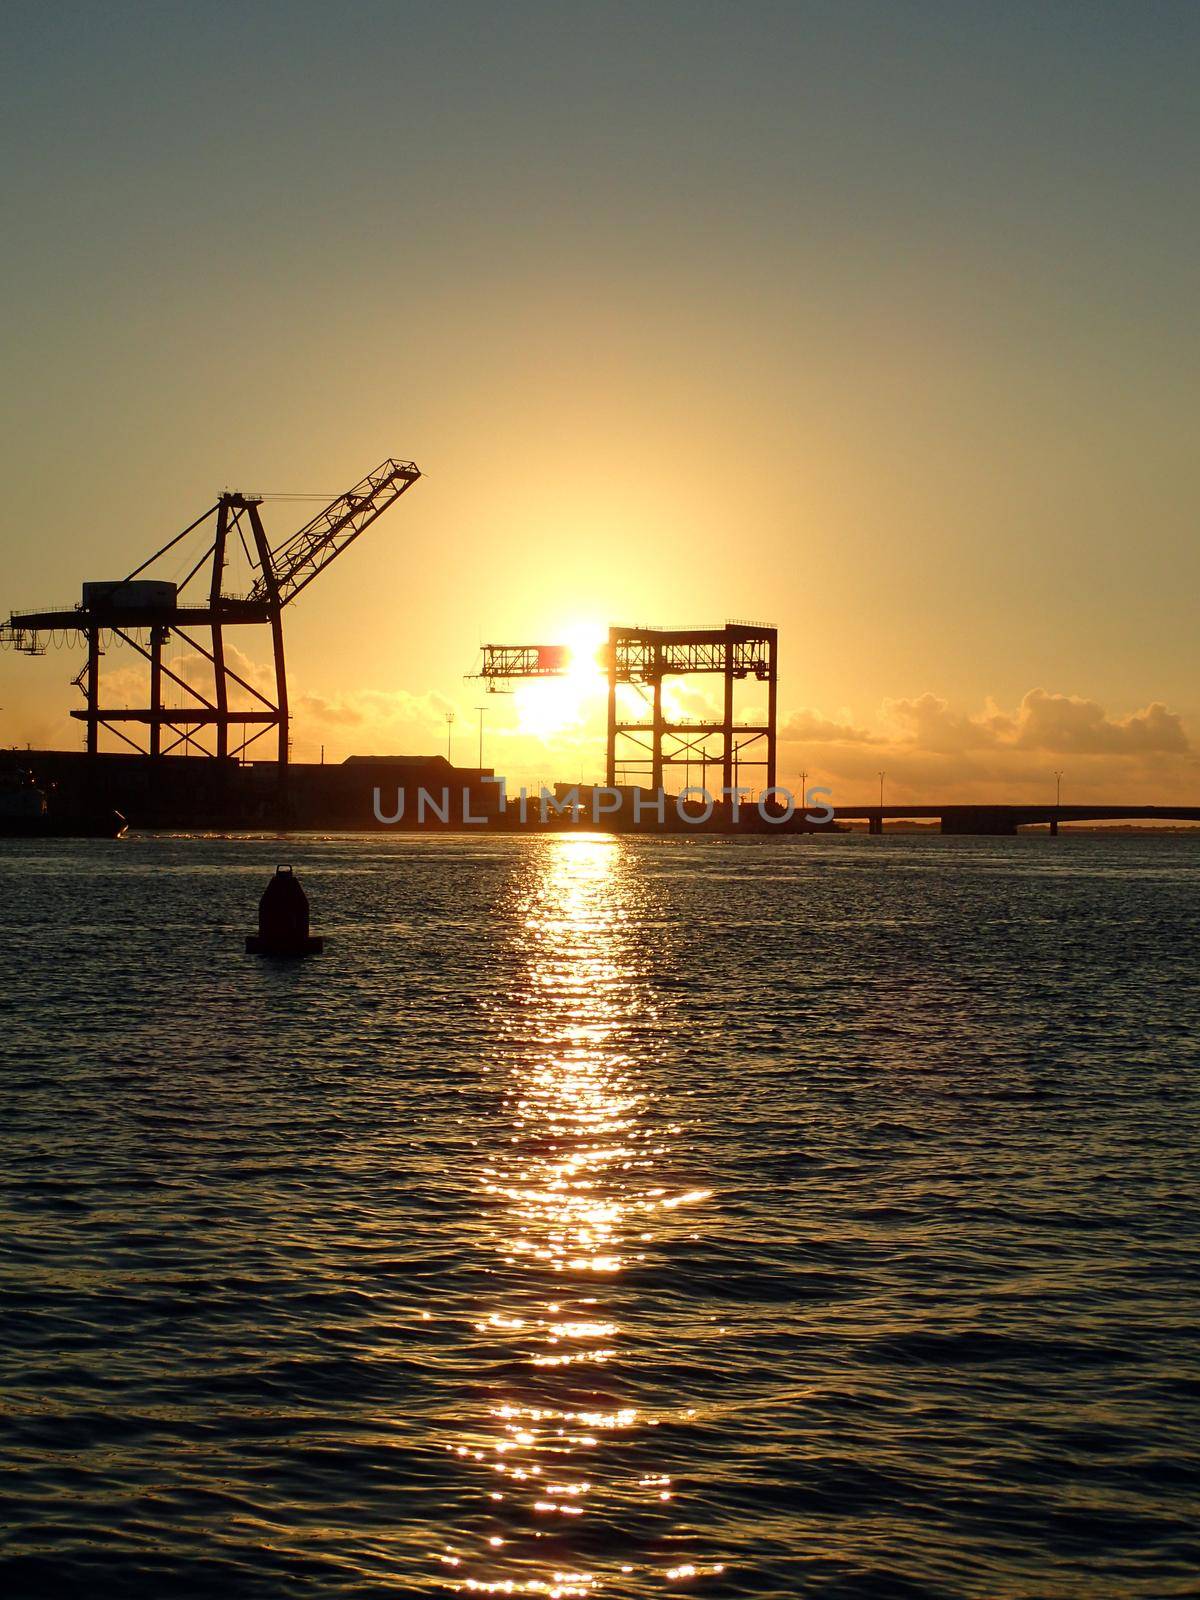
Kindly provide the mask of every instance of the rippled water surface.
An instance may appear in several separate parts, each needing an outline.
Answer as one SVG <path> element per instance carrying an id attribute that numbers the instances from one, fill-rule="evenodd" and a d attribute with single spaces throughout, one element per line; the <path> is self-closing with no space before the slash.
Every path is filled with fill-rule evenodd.
<path id="1" fill-rule="evenodd" d="M 1197 1594 L 1197 1220 L 1194 1189 L 1200 1013 L 1197 941 L 1200 844 L 1185 839 L 649 841 L 560 836 L 537 839 L 182 840 L 0 845 L 4 1416 L 0 1444 L 7 1537 L 0 1586 L 8 1596 L 354 1597 L 474 1593 L 585 1596 L 1165 1597 Z M 278 858 L 295 862 L 329 942 L 325 956 L 289 966 L 242 954 L 262 884 Z"/>

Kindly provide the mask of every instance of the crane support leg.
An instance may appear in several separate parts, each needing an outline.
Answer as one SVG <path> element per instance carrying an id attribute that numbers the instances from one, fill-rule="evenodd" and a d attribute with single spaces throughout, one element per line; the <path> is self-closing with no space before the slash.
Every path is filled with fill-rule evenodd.
<path id="1" fill-rule="evenodd" d="M 89 756 L 98 755 L 98 731 L 99 679 L 100 633 L 98 628 L 92 627 L 87 630 L 87 642 L 88 656 L 86 680 L 87 713 L 86 720 L 86 749 Z"/>
<path id="2" fill-rule="evenodd" d="M 662 681 L 661 674 L 657 673 L 653 683 L 653 721 L 652 744 L 651 788 L 656 795 L 663 785 L 663 730 Z"/>
<path id="3" fill-rule="evenodd" d="M 278 718 L 278 786 L 281 799 L 286 795 L 289 752 L 289 713 L 283 638 L 282 603 L 270 549 L 257 505 L 250 502 L 247 509 L 260 566 L 261 578 L 265 586 L 269 620 L 272 634 L 276 694 L 275 701 Z"/>
<path id="4" fill-rule="evenodd" d="M 162 647 L 167 631 L 157 625 L 151 628 L 150 645 L 150 699 L 149 754 L 156 758 L 161 754 L 162 668 Z"/>
<path id="5" fill-rule="evenodd" d="M 225 667 L 223 630 L 220 621 L 214 620 L 211 627 L 211 634 L 214 680 L 214 703 L 219 716 L 215 726 L 215 752 L 218 758 L 226 758 L 229 752 L 228 685 Z M 221 603 L 229 518 L 229 504 L 227 496 L 222 496 L 218 504 L 210 589 L 210 606 L 215 618 Z"/>
<path id="6" fill-rule="evenodd" d="M 735 781 L 734 770 L 734 646 L 727 636 L 724 643 L 723 708 L 722 782 L 725 791 L 731 791 Z"/>
<path id="7" fill-rule="evenodd" d="M 611 789 L 616 785 L 617 694 L 617 657 L 616 630 L 610 627 L 607 654 L 607 722 L 606 763 L 606 786 Z"/>
<path id="8" fill-rule="evenodd" d="M 769 642 L 768 663 L 768 720 L 767 743 L 767 787 L 774 788 L 777 782 L 777 701 L 778 681 L 777 656 L 777 636 L 772 636 Z"/>
<path id="9" fill-rule="evenodd" d="M 283 635 L 282 617 L 279 609 L 274 609 L 271 619 L 275 677 L 276 703 L 278 714 L 278 757 L 280 786 L 281 792 L 286 786 L 286 779 L 289 756 L 289 715 Z"/>

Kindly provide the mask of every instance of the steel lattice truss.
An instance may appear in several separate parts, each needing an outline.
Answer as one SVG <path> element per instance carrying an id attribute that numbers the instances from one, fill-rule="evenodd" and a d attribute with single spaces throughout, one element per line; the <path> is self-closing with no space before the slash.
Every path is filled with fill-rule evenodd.
<path id="1" fill-rule="evenodd" d="M 281 780 L 288 763 L 289 714 L 282 623 L 282 609 L 421 476 L 414 464 L 390 459 L 272 549 L 259 511 L 263 497 L 226 492 L 204 513 L 117 584 L 85 585 L 83 603 L 71 609 L 13 613 L 0 629 L 0 641 L 31 655 L 45 653 L 40 634 L 61 632 L 84 641 L 88 658 L 73 682 L 84 694 L 85 706 L 70 714 L 86 724 L 87 751 L 96 755 L 102 727 L 142 755 L 161 756 L 177 750 L 222 758 L 241 755 L 263 735 L 275 729 Z M 148 663 L 148 704 L 137 708 L 106 706 L 101 701 L 101 661 L 114 642 L 127 647 Z M 270 628 L 274 681 L 268 693 L 234 670 L 226 660 L 226 629 L 251 625 Z M 179 583 L 147 579 L 160 561 L 199 530 L 212 530 L 208 545 Z M 226 559 L 239 545 L 254 576 L 248 595 L 225 592 Z M 206 665 L 186 677 L 172 668 L 163 653 L 175 640 Z M 164 705 L 164 683 L 178 690 L 184 703 L 175 707 Z M 132 725 L 146 728 L 145 746 L 124 730 Z"/>
<path id="2" fill-rule="evenodd" d="M 414 463 L 389 460 L 323 510 L 302 528 L 272 549 L 269 567 L 258 576 L 249 597 L 252 601 L 269 599 L 272 576 L 280 604 L 287 604 L 421 476 Z"/>
<path id="3" fill-rule="evenodd" d="M 649 781 L 651 789 L 662 788 L 665 767 L 694 768 L 701 786 L 710 787 L 709 768 L 720 773 L 722 786 L 730 790 L 752 775 L 761 777 L 768 788 L 776 782 L 777 718 L 777 629 L 768 625 L 730 622 L 721 628 L 675 629 L 611 627 L 602 658 L 608 681 L 606 783 Z M 505 681 L 563 676 L 572 668 L 569 648 L 559 645 L 488 645 L 483 646 L 483 665 L 478 675 L 494 687 Z M 719 674 L 724 682 L 721 718 L 668 721 L 663 708 L 663 681 L 702 674 Z M 747 679 L 766 684 L 768 702 L 766 720 L 735 722 L 735 687 Z M 635 720 L 619 715 L 617 685 L 633 685 L 650 713 Z"/>

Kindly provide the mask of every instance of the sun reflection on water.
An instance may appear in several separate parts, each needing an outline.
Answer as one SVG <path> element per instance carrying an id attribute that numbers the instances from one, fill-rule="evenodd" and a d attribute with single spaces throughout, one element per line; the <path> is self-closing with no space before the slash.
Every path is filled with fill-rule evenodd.
<path id="1" fill-rule="evenodd" d="M 627 1364 L 639 1357 L 625 1323 L 637 1303 L 631 1276 L 646 1263 L 676 1208 L 708 1198 L 709 1190 L 669 1184 L 671 1123 L 654 1099 L 646 1066 L 662 1030 L 642 947 L 649 891 L 620 840 L 573 834 L 542 840 L 514 908 L 514 981 L 498 1019 L 497 1071 L 504 1074 L 504 1112 L 481 1171 L 485 1234 L 496 1289 L 474 1324 L 483 1390 L 450 1445 L 477 1491 L 457 1538 L 438 1553 L 448 1588 L 462 1592 L 588 1597 L 651 1592 L 721 1568 L 680 1558 L 670 1476 L 653 1469 L 654 1430 L 672 1414 L 668 1395 L 655 1413 L 632 1403 Z"/>

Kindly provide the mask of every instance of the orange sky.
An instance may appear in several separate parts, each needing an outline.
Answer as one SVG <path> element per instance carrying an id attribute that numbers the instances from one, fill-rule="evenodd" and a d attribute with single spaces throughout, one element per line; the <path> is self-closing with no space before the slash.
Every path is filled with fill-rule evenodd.
<path id="1" fill-rule="evenodd" d="M 554 640 L 576 625 L 762 618 L 781 627 L 782 781 L 804 770 L 845 800 L 874 791 L 884 768 L 891 798 L 1047 798 L 1061 768 L 1065 798 L 1195 799 L 1200 768 L 1193 611 L 1200 566 L 1193 529 L 1196 209 L 1182 199 L 1200 165 L 1192 92 L 1199 30 L 1187 8 L 663 6 L 611 15 L 606 7 L 310 7 L 17 15 L 4 99 L 19 155 L 6 260 L 8 410 L 0 444 L 7 490 L 0 609 L 77 600 L 81 580 L 121 575 L 213 501 L 219 489 L 341 491 L 389 454 L 415 459 L 428 476 L 288 611 L 295 755 L 442 751 L 452 709 L 455 758 L 475 762 L 478 685 L 463 683 L 481 640 Z M 514 697 L 488 698 L 485 759 L 517 782 L 601 775 L 602 704 L 582 694 L 554 727 Z M 75 655 L 0 658 L 0 742 L 72 745 Z M 307 514 L 284 502 L 266 509 L 277 534 Z"/>

